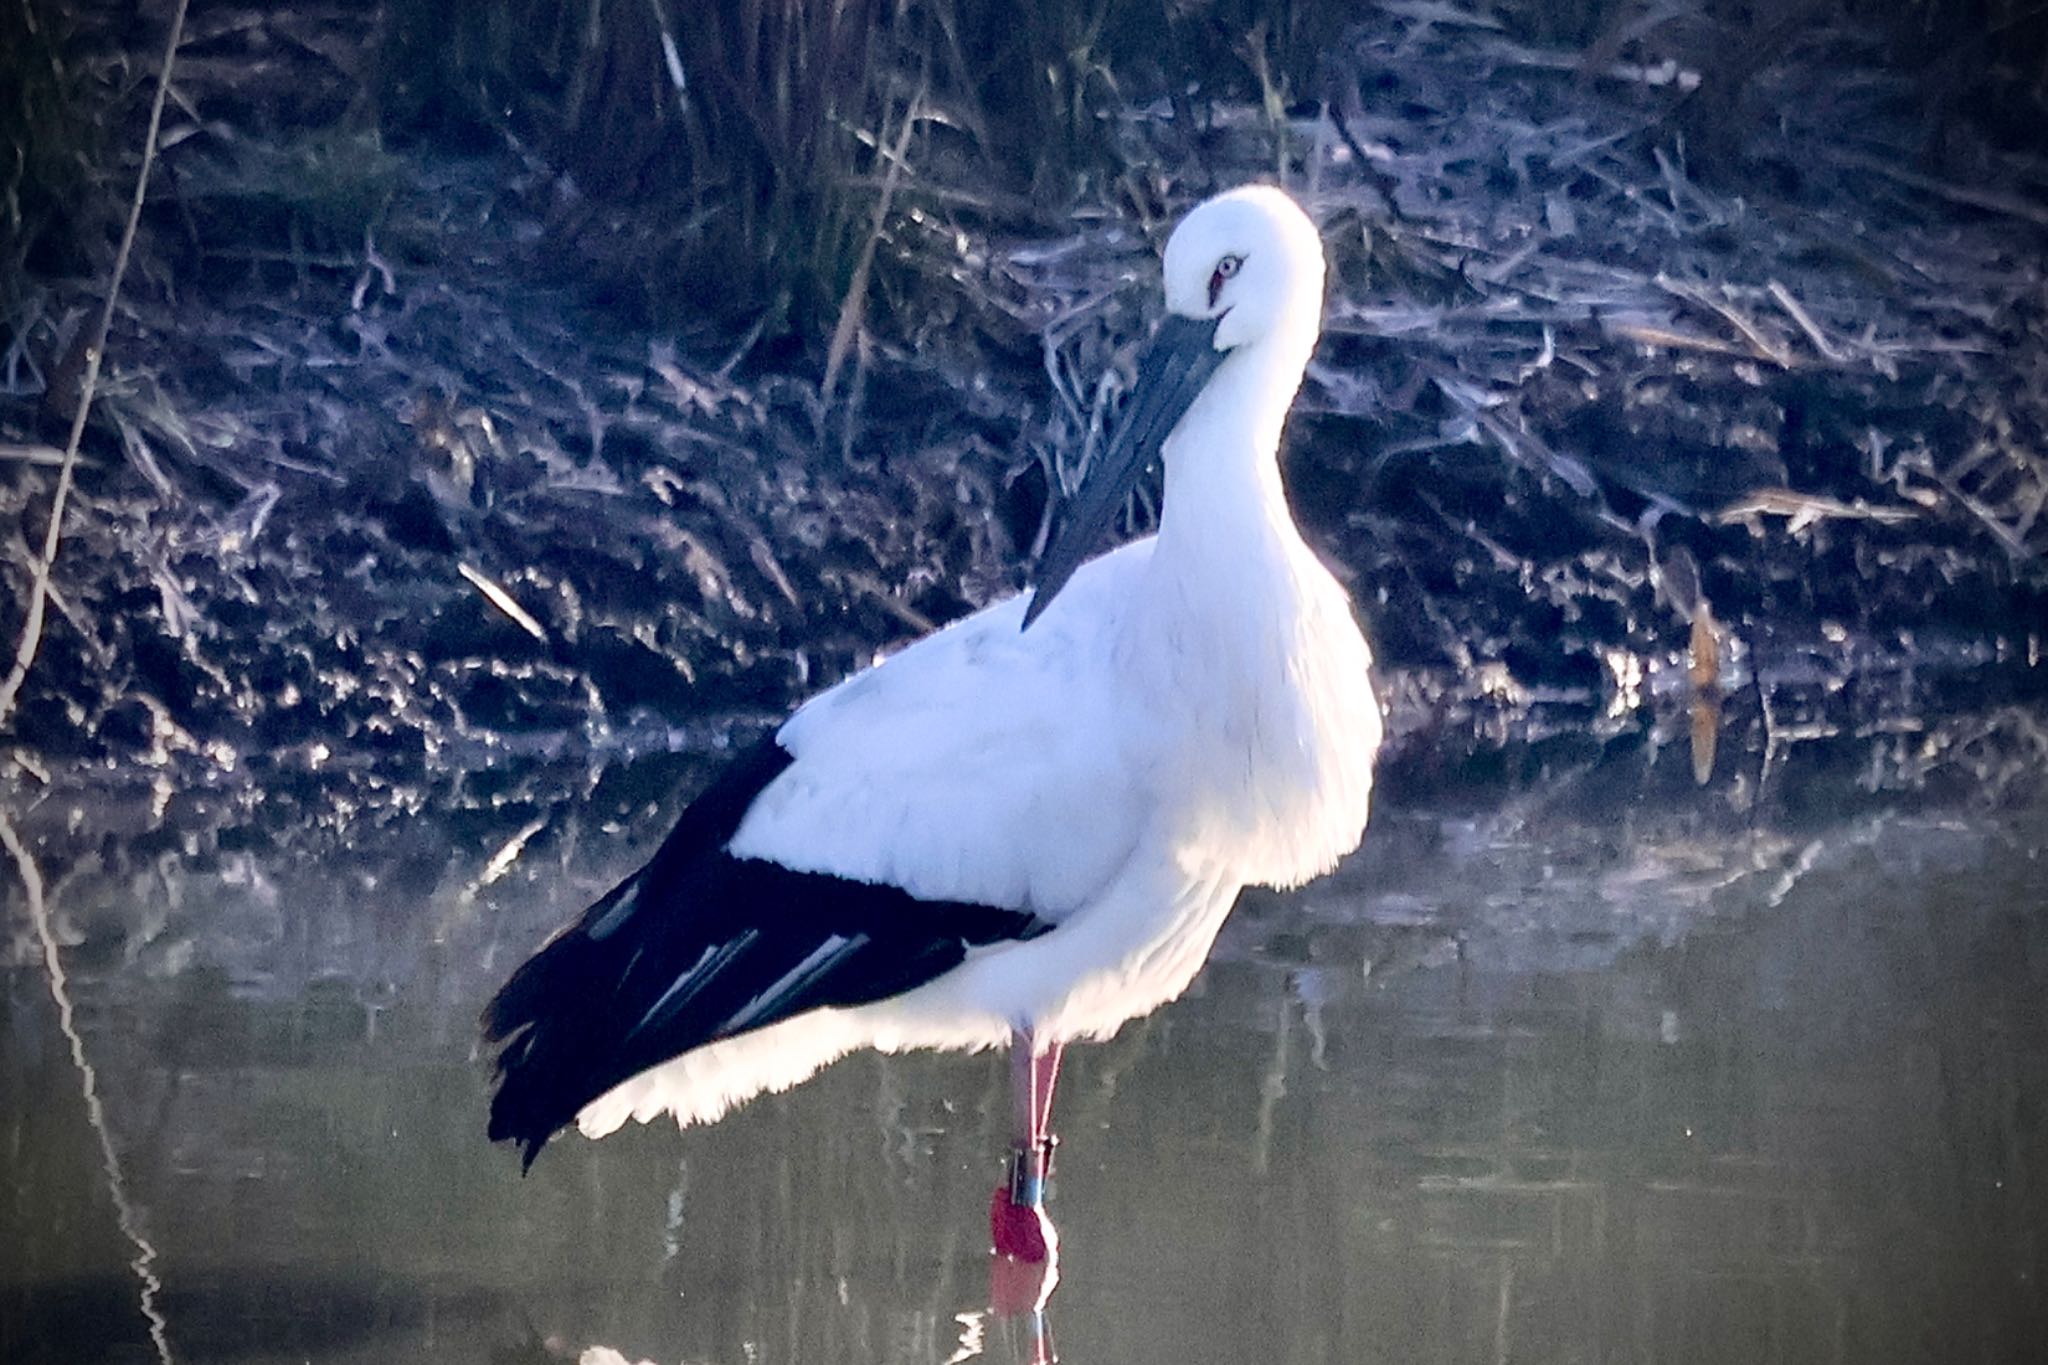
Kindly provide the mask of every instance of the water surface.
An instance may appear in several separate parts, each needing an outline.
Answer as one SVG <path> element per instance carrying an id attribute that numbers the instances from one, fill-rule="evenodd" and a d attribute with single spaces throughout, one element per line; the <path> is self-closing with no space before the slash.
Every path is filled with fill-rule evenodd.
<path id="1" fill-rule="evenodd" d="M 706 1130 L 653 1127 L 551 1146 L 530 1175 L 483 1140 L 484 1068 L 471 1054 L 476 1009 L 521 953 L 629 862 L 647 820 L 409 819 L 335 830 L 340 855 L 316 861 L 253 836 L 194 859 L 176 837 L 146 835 L 51 886 L 82 1042 L 174 1357 L 237 1362 L 934 1362 L 975 1360 L 1359 1362 L 1588 1361 L 1756 1362 L 2023 1361 L 2048 1335 L 2048 806 L 1960 795 L 1904 800 L 1844 779 L 1792 801 L 1693 792 L 1683 756 L 1505 786 L 1484 797 L 1388 799 L 1359 857 L 1305 893 L 1248 895 L 1192 994 L 1105 1045 L 1072 1052 L 1059 1100 L 1061 1279 L 1042 1326 L 991 1314 L 985 1214 L 1007 1137 L 1006 1072 L 998 1057 L 857 1057 Z M 0 1360 L 153 1360 L 139 1285 L 73 1055 L 17 902 L 0 999 Z"/>

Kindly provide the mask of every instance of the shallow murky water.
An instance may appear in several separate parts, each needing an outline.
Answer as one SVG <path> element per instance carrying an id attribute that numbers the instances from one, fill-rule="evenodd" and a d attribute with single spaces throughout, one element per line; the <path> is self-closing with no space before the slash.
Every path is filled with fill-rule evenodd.
<path id="1" fill-rule="evenodd" d="M 1508 795 L 1467 807 L 1384 805 L 1361 856 L 1304 894 L 1248 896 L 1192 995 L 1068 1062 L 1054 1203 L 1063 1275 L 1042 1323 L 991 1314 L 985 1214 L 1006 1139 L 1005 1070 L 996 1057 L 858 1057 L 705 1131 L 657 1127 L 550 1147 L 529 1177 L 483 1140 L 484 1068 L 470 1056 L 475 1008 L 522 951 L 630 857 L 622 834 L 542 838 L 497 882 L 482 876 L 492 851 L 382 862 L 379 875 L 282 860 L 259 844 L 191 873 L 173 846 L 115 897 L 90 877 L 52 891 L 95 1092 L 171 1353 L 188 1361 L 1005 1362 L 1055 1348 L 1064 1361 L 2016 1361 L 2042 1358 L 2048 1310 L 2048 810 L 1883 808 L 1854 792 L 1765 818 L 1653 774 Z M 15 914 L 16 964 L 0 980 L 0 1361 L 152 1360 L 139 1278 L 73 1054 Z"/>

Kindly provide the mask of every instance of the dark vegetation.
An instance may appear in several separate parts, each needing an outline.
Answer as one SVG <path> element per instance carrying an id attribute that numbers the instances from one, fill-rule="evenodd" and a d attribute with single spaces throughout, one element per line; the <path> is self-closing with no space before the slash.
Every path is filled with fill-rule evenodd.
<path id="1" fill-rule="evenodd" d="M 1293 431 L 1289 475 L 1305 522 L 1350 574 L 1386 667 L 1409 774 L 1550 759 L 1558 747 L 1731 731 L 1717 772 L 1768 773 L 1791 750 L 1883 751 L 1901 783 L 1927 780 L 1926 715 L 1988 715 L 2040 693 L 2048 624 L 2048 12 L 2030 0 L 1515 0 L 1469 5 L 1100 0 L 1021 6 L 973 0 L 472 0 L 194 5 L 146 213 L 85 442 L 45 640 L 10 735 L 32 787 L 85 760 L 203 785 L 228 771 L 440 773 L 482 802 L 503 757 L 656 751 L 746 728 L 896 642 L 1016 587 L 1119 390 L 1119 368 L 1154 307 L 1153 253 L 1182 207 L 1226 183 L 1277 176 L 1313 205 L 1333 254 L 1330 330 Z M 134 165 L 167 7 L 0 0 L 0 518 L 6 528 L 0 641 L 12 645 Z"/>

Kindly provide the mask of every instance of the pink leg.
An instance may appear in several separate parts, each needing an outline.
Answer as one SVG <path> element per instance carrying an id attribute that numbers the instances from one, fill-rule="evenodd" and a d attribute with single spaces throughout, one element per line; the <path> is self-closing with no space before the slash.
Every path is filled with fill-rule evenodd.
<path id="1" fill-rule="evenodd" d="M 1038 1141 L 1051 1139 L 1050 1120 L 1055 1086 L 1064 1051 L 1064 1042 L 1053 1042 L 1032 1056 L 1030 1065 L 1031 1073 L 1031 1088 L 1034 1104 L 1032 1137 Z"/>
<path id="2" fill-rule="evenodd" d="M 1027 1033 L 1013 1038 L 1011 1053 L 1013 1104 L 1013 1139 L 1010 1198 L 1019 1207 L 1036 1208 L 1043 1204 L 1045 1182 L 1049 1174 L 1055 1140 L 1049 1131 L 1053 1094 L 1065 1045 L 1054 1042 L 1040 1051 Z"/>
<path id="3" fill-rule="evenodd" d="M 1064 1051 L 1064 1043 L 1051 1043 L 1042 1050 L 1035 1049 L 1028 1035 L 1021 1035 L 1013 1042 L 1010 1052 L 1013 1099 L 1013 1142 L 1020 1146 L 1038 1143 L 1050 1135 L 1050 1116 L 1056 1082 Z"/>
<path id="4" fill-rule="evenodd" d="M 1054 1141 L 1049 1131 L 1051 1104 L 1064 1045 L 1056 1043 L 1039 1050 L 1027 1032 L 1013 1036 L 1011 1052 L 1013 1140 L 1008 1180 L 997 1190 L 991 1207 L 992 1230 L 998 1254 L 1031 1263 L 1045 1263 L 1051 1255 L 1047 1235 L 1049 1225 L 1042 1212 Z"/>
<path id="5" fill-rule="evenodd" d="M 1036 1137 L 1037 1113 L 1035 1075 L 1038 1063 L 1028 1035 L 1016 1034 L 1012 1039 L 1009 1051 L 1012 1109 L 1012 1146 L 1025 1146 Z"/>

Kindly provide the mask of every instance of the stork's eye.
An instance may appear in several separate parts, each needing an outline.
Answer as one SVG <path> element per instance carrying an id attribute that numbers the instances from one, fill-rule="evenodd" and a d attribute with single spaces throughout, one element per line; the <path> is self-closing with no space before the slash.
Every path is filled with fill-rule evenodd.
<path id="1" fill-rule="evenodd" d="M 1208 288 L 1209 303 L 1213 307 L 1218 300 L 1223 283 L 1237 274 L 1243 262 L 1242 257 L 1235 255 L 1227 255 L 1219 260 L 1213 272 Z"/>

